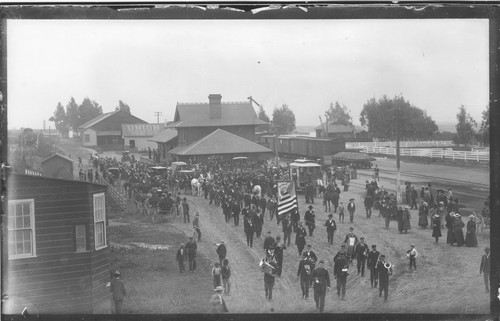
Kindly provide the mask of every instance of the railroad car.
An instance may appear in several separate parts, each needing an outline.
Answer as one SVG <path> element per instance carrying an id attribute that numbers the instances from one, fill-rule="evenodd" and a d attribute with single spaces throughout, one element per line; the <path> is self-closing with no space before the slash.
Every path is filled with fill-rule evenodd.
<path id="1" fill-rule="evenodd" d="M 260 143 L 265 146 L 270 148 L 275 154 L 277 149 L 279 155 L 288 158 L 305 157 L 311 159 L 321 159 L 327 155 L 332 155 L 345 150 L 345 140 L 340 138 L 320 138 L 300 136 L 280 136 L 276 137 L 272 135 L 264 135 L 260 137 Z"/>

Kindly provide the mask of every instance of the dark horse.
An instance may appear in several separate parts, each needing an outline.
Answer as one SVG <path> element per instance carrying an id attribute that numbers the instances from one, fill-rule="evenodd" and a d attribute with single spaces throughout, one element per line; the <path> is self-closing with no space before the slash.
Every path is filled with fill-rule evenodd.
<path id="1" fill-rule="evenodd" d="M 339 196 L 331 184 L 326 187 L 320 186 L 320 192 L 323 192 L 323 203 L 325 206 L 325 211 L 331 212 L 331 204 L 333 203 L 335 213 L 336 211 L 338 206 Z"/>

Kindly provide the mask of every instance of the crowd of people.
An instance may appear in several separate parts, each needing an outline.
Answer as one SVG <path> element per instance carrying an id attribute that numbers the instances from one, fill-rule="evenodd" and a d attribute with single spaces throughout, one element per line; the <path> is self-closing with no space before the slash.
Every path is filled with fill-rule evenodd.
<path id="1" fill-rule="evenodd" d="M 106 179 L 112 184 L 119 181 L 135 201 L 143 204 L 155 211 L 182 216 L 185 224 L 191 224 L 189 206 L 186 197 L 182 198 L 180 191 L 190 191 L 192 178 L 197 178 L 200 183 L 201 195 L 209 205 L 219 207 L 226 223 L 239 227 L 241 218 L 247 246 L 253 248 L 255 238 L 260 238 L 265 225 L 274 221 L 281 226 L 283 235 L 272 236 L 270 230 L 263 240 L 263 257 L 261 267 L 264 274 L 264 293 L 267 300 L 272 301 L 275 278 L 282 276 L 284 251 L 291 247 L 292 232 L 299 256 L 297 276 L 304 300 L 309 299 L 309 288 L 313 289 L 316 308 L 323 313 L 326 292 L 330 285 L 330 276 L 324 260 L 318 258 L 305 238 L 313 237 L 316 224 L 314 205 L 309 205 L 302 220 L 297 209 L 283 215 L 278 215 L 277 180 L 290 180 L 287 166 L 274 166 L 267 164 L 254 164 L 243 167 L 235 167 L 216 160 L 197 164 L 188 163 L 190 168 L 196 168 L 196 175 L 178 175 L 169 171 L 155 171 L 151 166 L 141 162 L 122 162 L 114 158 L 92 156 L 91 162 L 94 177 Z M 410 210 L 418 208 L 419 217 L 418 224 L 423 229 L 430 228 L 437 244 L 444 226 L 448 229 L 447 244 L 477 246 L 475 218 L 472 214 L 466 226 L 462 221 L 458 199 L 454 198 L 451 189 L 446 192 L 438 191 L 435 199 L 431 184 L 421 190 L 420 201 L 414 188 L 407 184 L 406 205 L 397 206 L 396 197 L 379 185 L 378 171 L 371 181 L 366 181 L 364 203 L 367 219 L 371 219 L 373 208 L 378 208 L 387 228 L 391 220 L 397 220 L 399 233 L 407 233 L 410 228 Z M 333 276 L 337 283 L 336 288 L 339 299 L 344 301 L 346 294 L 347 277 L 354 268 L 361 277 L 365 277 L 365 269 L 370 271 L 370 285 L 379 289 L 379 296 L 388 299 L 389 279 L 392 272 L 392 266 L 373 244 L 370 250 L 363 237 L 358 239 L 351 228 L 334 259 Z M 213 286 L 215 293 L 210 302 L 217 313 L 228 312 L 223 296 L 231 293 L 231 269 L 227 255 L 227 244 L 222 240 L 216 247 L 217 260 L 212 267 Z M 185 273 L 185 261 L 190 272 L 196 271 L 196 255 L 197 247 L 194 235 L 200 243 L 202 237 L 198 212 L 191 221 L 195 232 L 186 244 L 181 244 L 176 256 L 180 273 Z M 333 177 L 325 183 L 323 193 L 332 192 L 336 194 L 333 211 L 339 214 L 339 223 L 344 222 L 344 211 L 349 212 L 349 222 L 353 222 L 356 209 L 355 199 L 350 199 L 345 208 L 341 196 L 341 192 Z M 326 229 L 328 244 L 332 245 L 335 232 L 338 228 L 331 212 L 323 225 Z M 413 243 L 407 253 L 410 270 L 416 270 L 418 253 Z M 111 173 L 110 169 L 116 169 L 117 174 Z M 465 237 L 462 229 L 467 226 Z M 308 194 L 308 200 L 313 201 L 312 197 Z M 481 273 L 488 271 L 481 267 Z"/>

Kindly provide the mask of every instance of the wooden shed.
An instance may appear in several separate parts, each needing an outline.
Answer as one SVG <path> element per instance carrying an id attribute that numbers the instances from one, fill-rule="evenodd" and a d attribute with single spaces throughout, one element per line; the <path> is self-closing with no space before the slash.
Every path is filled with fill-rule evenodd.
<path id="1" fill-rule="evenodd" d="M 42 160 L 41 164 L 43 176 L 48 177 L 65 179 L 72 180 L 74 179 L 73 166 L 73 160 L 60 154 L 56 153 Z"/>
<path id="2" fill-rule="evenodd" d="M 17 174 L 10 174 L 8 178 L 8 210 L 4 220 L 2 249 L 4 256 L 2 271 L 3 293 L 8 296 L 5 313 L 19 313 L 28 305 L 32 315 L 37 313 L 44 314 L 79 313 L 110 313 L 110 291 L 107 284 L 110 280 L 110 267 L 106 228 L 106 186 L 78 181 Z"/>

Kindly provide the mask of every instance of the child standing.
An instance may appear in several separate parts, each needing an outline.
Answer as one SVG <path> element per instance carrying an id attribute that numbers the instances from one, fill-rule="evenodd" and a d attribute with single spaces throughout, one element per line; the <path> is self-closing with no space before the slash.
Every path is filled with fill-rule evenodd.
<path id="1" fill-rule="evenodd" d="M 223 287 L 224 287 L 224 294 L 228 295 L 230 292 L 230 282 L 231 270 L 229 266 L 229 262 L 227 258 L 223 260 L 221 271 Z"/>
<path id="2" fill-rule="evenodd" d="M 415 269 L 416 272 L 416 257 L 418 257 L 418 253 L 416 249 L 414 244 L 411 244 L 411 249 L 407 251 L 407 256 L 409 259 L 410 266 L 410 270 L 411 272 L 412 264 Z"/>
<path id="3" fill-rule="evenodd" d="M 217 287 L 222 285 L 221 266 L 222 265 L 218 262 L 217 261 L 214 265 L 213 269 L 212 267 L 212 272 L 213 278 L 214 288 L 218 288 Z"/>

